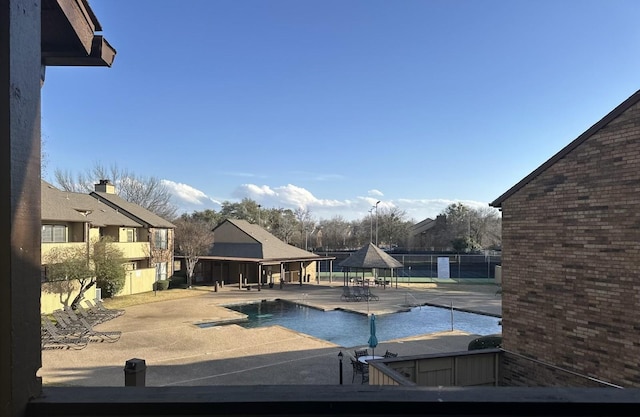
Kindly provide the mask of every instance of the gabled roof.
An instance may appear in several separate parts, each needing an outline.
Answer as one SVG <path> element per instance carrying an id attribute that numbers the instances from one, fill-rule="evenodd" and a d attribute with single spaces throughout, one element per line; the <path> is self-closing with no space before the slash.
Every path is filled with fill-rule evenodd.
<path id="1" fill-rule="evenodd" d="M 319 259 L 318 255 L 293 246 L 283 242 L 279 239 L 258 225 L 252 224 L 244 220 L 228 219 L 214 229 L 214 243 L 210 255 L 218 257 L 243 258 L 266 260 Z M 224 241 L 224 237 L 219 234 L 216 235 L 216 231 L 225 223 L 231 224 L 251 238 L 256 243 L 232 243 Z"/>
<path id="2" fill-rule="evenodd" d="M 410 227 L 410 232 L 412 235 L 416 235 L 424 232 L 431 229 L 437 224 L 436 220 L 434 220 L 430 218 L 426 218 L 426 219 Z"/>
<path id="3" fill-rule="evenodd" d="M 89 194 L 95 198 L 109 205 L 126 216 L 127 216 L 147 227 L 164 228 L 175 228 L 175 225 L 146 209 L 136 204 L 127 201 L 115 194 L 94 191 Z"/>
<path id="4" fill-rule="evenodd" d="M 500 208 L 504 201 L 541 174 L 547 169 L 576 148 L 600 130 L 618 117 L 631 107 L 640 101 L 640 89 L 631 96 L 577 138 L 535 170 L 503 194 L 491 203 L 490 206 Z"/>
<path id="5" fill-rule="evenodd" d="M 143 225 L 118 212 L 109 206 L 99 201 L 87 194 L 70 192 L 60 190 L 45 181 L 41 181 L 41 217 L 42 221 L 80 222 L 81 223 L 88 222 L 93 226 L 97 227 L 110 226 L 133 227 L 141 227 Z"/>
<path id="6" fill-rule="evenodd" d="M 347 258 L 339 263 L 339 266 L 345 267 L 366 269 L 370 268 L 389 269 L 403 267 L 403 264 L 392 257 L 376 246 L 372 243 L 370 243 L 352 254 Z"/>

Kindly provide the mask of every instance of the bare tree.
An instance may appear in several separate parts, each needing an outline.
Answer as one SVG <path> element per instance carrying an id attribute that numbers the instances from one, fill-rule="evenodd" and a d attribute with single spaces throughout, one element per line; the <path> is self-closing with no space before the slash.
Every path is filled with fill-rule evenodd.
<path id="1" fill-rule="evenodd" d="M 342 216 L 335 216 L 329 220 L 322 220 L 318 223 L 322 231 L 322 240 L 324 249 L 329 250 L 344 249 L 347 245 L 347 238 L 349 237 L 350 229 L 350 224 Z"/>
<path id="2" fill-rule="evenodd" d="M 168 189 L 159 178 L 152 176 L 146 177 L 138 175 L 126 169 L 122 169 L 114 164 L 108 168 L 98 163 L 85 172 L 74 175 L 69 171 L 56 169 L 54 175 L 57 183 L 63 190 L 71 192 L 89 193 L 94 190 L 94 186 L 100 179 L 108 179 L 115 185 L 116 193 L 121 197 L 129 202 L 139 205 L 165 219 L 172 220 L 176 217 L 177 208 L 172 202 L 170 193 Z"/>
<path id="3" fill-rule="evenodd" d="M 315 230 L 316 224 L 314 220 L 311 215 L 311 211 L 307 208 L 297 208 L 294 212 L 295 217 L 298 223 L 298 227 L 300 228 L 300 248 L 304 247 L 306 251 L 308 247 L 308 236 Z"/>
<path id="4" fill-rule="evenodd" d="M 194 269 L 201 256 L 207 255 L 214 240 L 214 236 L 212 231 L 208 222 L 195 218 L 183 217 L 175 221 L 175 246 L 177 253 L 183 255 L 186 263 L 187 273 L 187 285 L 191 287 Z"/>

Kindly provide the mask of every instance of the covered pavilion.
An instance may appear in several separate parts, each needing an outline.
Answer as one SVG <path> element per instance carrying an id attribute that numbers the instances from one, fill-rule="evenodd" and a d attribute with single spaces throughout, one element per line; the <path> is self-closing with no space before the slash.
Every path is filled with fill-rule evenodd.
<path id="1" fill-rule="evenodd" d="M 387 283 L 393 280 L 393 272 L 394 268 L 402 268 L 403 264 L 370 242 L 369 243 L 338 264 L 343 268 L 344 276 L 344 285 L 347 287 L 349 283 L 348 274 L 351 270 L 362 271 L 362 286 L 365 282 L 363 273 L 367 270 L 372 270 L 376 279 L 376 283 L 379 283 L 377 271 L 381 269 L 390 271 L 390 281 L 383 279 L 382 284 L 386 287 Z M 397 278 L 396 283 L 397 286 Z"/>

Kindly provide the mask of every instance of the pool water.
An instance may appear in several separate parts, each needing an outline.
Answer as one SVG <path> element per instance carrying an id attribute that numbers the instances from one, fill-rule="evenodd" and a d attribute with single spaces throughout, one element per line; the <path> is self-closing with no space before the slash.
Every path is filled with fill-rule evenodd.
<path id="1" fill-rule="evenodd" d="M 247 304 L 225 306 L 231 309 L 248 315 L 248 321 L 237 324 L 246 328 L 252 328 L 278 325 L 325 340 L 346 348 L 366 345 L 369 337 L 369 316 L 337 310 L 329 311 L 322 311 L 306 306 L 282 300 Z M 409 311 L 382 315 L 376 315 L 376 335 L 379 342 L 442 331 L 451 330 L 451 310 L 437 307 L 424 306 L 413 308 Z M 473 334 L 484 335 L 501 333 L 499 318 L 495 317 L 453 310 L 453 328 Z"/>

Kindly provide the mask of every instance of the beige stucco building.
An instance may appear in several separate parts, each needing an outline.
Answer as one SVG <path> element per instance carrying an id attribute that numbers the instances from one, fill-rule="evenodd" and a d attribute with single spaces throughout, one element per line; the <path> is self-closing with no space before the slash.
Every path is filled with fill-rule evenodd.
<path id="1" fill-rule="evenodd" d="M 115 188 L 107 181 L 102 181 L 96 185 L 96 192 L 89 194 L 62 191 L 42 180 L 41 195 L 42 202 L 41 217 L 42 221 L 41 240 L 42 289 L 41 308 L 43 312 L 49 312 L 62 306 L 77 293 L 77 286 L 61 285 L 47 281 L 47 265 L 55 260 L 52 255 L 56 248 L 78 249 L 89 254 L 93 243 L 104 237 L 109 237 L 116 248 L 122 252 L 125 262 L 123 266 L 126 270 L 126 283 L 119 295 L 130 294 L 151 291 L 154 282 L 161 279 L 167 279 L 173 272 L 173 224 L 161 218 L 137 205 L 129 203 L 115 195 Z"/>

